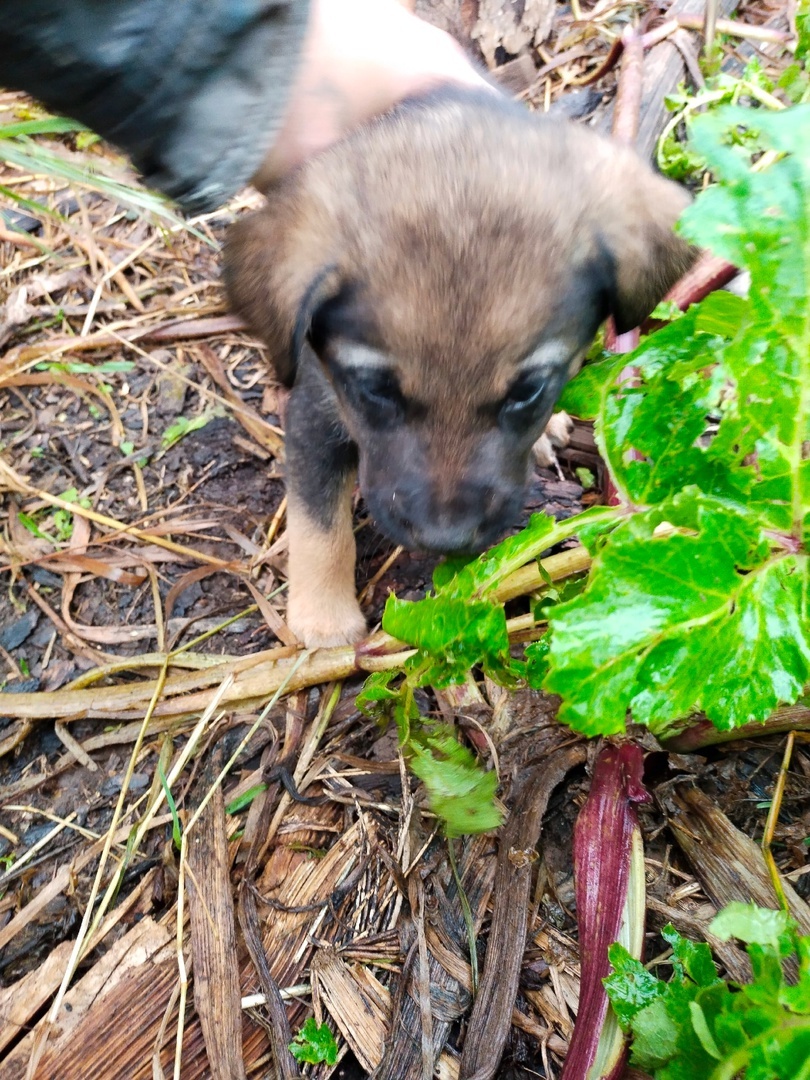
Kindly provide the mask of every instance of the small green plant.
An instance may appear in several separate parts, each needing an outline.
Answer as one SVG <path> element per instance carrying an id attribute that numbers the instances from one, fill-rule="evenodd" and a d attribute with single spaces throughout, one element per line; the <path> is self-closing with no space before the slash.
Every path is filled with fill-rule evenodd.
<path id="1" fill-rule="evenodd" d="M 56 546 L 61 543 L 69 541 L 73 533 L 74 523 L 74 514 L 63 507 L 51 510 L 46 509 L 34 516 L 20 511 L 18 520 L 31 534 Z M 88 498 L 80 498 L 77 489 L 71 488 L 61 493 L 61 498 L 66 501 L 80 506 L 86 509 L 92 505 Z"/>
<path id="2" fill-rule="evenodd" d="M 162 765 L 159 760 L 157 768 L 159 780 L 172 818 L 172 832 L 173 842 L 177 850 L 180 851 L 182 846 L 182 826 L 174 797 L 169 785 Z"/>
<path id="3" fill-rule="evenodd" d="M 164 450 L 171 448 L 185 436 L 206 426 L 213 417 L 213 412 L 209 411 L 191 419 L 181 415 L 166 428 L 161 438 L 162 446 Z"/>
<path id="4" fill-rule="evenodd" d="M 253 786 L 227 804 L 225 810 L 228 815 L 234 815 L 248 808 L 259 794 L 267 790 L 267 784 L 262 782 Z"/>
<path id="5" fill-rule="evenodd" d="M 632 1035 L 631 1063 L 650 1072 L 656 1080 L 683 1080 L 700 1077 L 706 1080 L 808 1080 L 810 1076 L 810 937 L 798 935 L 796 924 L 783 912 L 735 902 L 718 914 L 709 927 L 712 934 L 725 941 L 733 936 L 746 943 L 754 979 L 746 984 L 723 981 L 719 976 L 708 945 L 687 940 L 668 925 L 662 933 L 672 949 L 673 977 L 668 983 L 657 978 L 619 944 L 612 945 L 609 954 L 614 971 L 604 982 L 609 999 L 623 1029 Z M 786 963 L 798 966 L 798 980 L 786 978 Z"/>
<path id="6" fill-rule="evenodd" d="M 318 1026 L 314 1018 L 310 1016 L 289 1045 L 290 1052 L 296 1060 L 303 1063 L 316 1064 L 323 1062 L 330 1066 L 336 1064 L 338 1051 L 337 1043 L 329 1027 L 325 1024 Z"/>
<path id="7" fill-rule="evenodd" d="M 45 361 L 34 366 L 36 371 L 45 371 L 51 373 L 65 373 L 74 375 L 93 374 L 107 374 L 132 371 L 135 366 L 134 360 L 116 359 L 93 364 L 82 361 Z"/>
<path id="8" fill-rule="evenodd" d="M 689 138 L 681 139 L 681 130 L 685 126 L 687 135 L 691 136 L 692 123 L 696 117 L 707 112 L 711 113 L 728 105 L 736 106 L 745 102 L 771 109 L 782 109 L 784 104 L 773 94 L 776 87 L 763 70 L 759 61 L 755 57 L 749 63 L 740 77 L 719 71 L 707 78 L 704 85 L 696 89 L 683 88 L 665 97 L 665 104 L 673 115 L 665 126 L 657 145 L 657 163 L 662 172 L 674 179 L 685 180 L 702 174 L 710 163 Z M 795 103 L 807 100 L 810 95 L 810 86 L 802 66 L 798 65 L 791 84 L 796 95 Z M 743 129 L 735 135 L 743 143 L 752 137 L 749 129 Z"/>

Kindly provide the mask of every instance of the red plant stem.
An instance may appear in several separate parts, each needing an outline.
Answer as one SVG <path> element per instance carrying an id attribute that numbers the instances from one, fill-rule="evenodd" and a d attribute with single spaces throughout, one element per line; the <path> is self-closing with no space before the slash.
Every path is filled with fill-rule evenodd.
<path id="1" fill-rule="evenodd" d="M 704 251 L 692 268 L 676 283 L 665 297 L 665 301 L 673 302 L 683 311 L 687 310 L 691 305 L 700 301 L 712 292 L 728 284 L 739 272 L 734 265 L 708 251 Z"/>
<path id="2" fill-rule="evenodd" d="M 644 46 L 642 38 L 633 27 L 628 27 L 622 35 L 623 50 L 620 74 L 616 92 L 612 130 L 612 137 L 617 141 L 628 146 L 634 146 L 637 138 L 643 88 Z"/>
<path id="3" fill-rule="evenodd" d="M 560 1080 L 585 1080 L 594 1061 L 608 1008 L 608 1000 L 602 981 L 609 973 L 608 946 L 619 938 L 628 894 L 633 838 L 639 828 L 635 803 L 652 801 L 642 782 L 643 752 L 636 743 L 627 742 L 620 745 L 607 744 L 598 756 L 588 797 L 578 816 L 574 832 L 574 859 L 581 970 L 580 997 L 575 1027 Z M 613 1080 L 621 1075 L 624 1063 L 623 1056 L 613 1064 L 606 1080 Z"/>

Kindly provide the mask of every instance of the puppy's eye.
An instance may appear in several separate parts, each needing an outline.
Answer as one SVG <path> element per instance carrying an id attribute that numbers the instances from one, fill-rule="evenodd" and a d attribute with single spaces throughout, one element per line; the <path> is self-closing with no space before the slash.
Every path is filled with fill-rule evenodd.
<path id="1" fill-rule="evenodd" d="M 540 408 L 546 396 L 547 386 L 547 379 L 537 376 L 526 375 L 519 378 L 513 385 L 504 401 L 501 411 L 503 417 L 517 420 L 530 419 L 531 415 Z"/>
<path id="2" fill-rule="evenodd" d="M 345 394 L 365 416 L 367 421 L 373 426 L 390 424 L 402 418 L 405 410 L 405 401 L 395 378 L 385 370 L 361 370 L 355 369 L 346 373 L 346 377 L 343 383 Z"/>

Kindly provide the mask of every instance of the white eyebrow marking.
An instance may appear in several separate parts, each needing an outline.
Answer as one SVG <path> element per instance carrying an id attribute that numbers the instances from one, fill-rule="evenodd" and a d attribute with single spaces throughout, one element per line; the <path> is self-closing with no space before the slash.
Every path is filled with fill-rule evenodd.
<path id="1" fill-rule="evenodd" d="M 551 339 L 540 344 L 519 363 L 519 370 L 523 372 L 530 371 L 536 371 L 540 373 L 546 371 L 558 370 L 563 365 L 567 366 L 571 356 L 571 348 L 566 342 L 560 339 Z"/>
<path id="2" fill-rule="evenodd" d="M 391 358 L 382 352 L 369 346 L 360 343 L 344 340 L 335 341 L 335 357 L 338 363 L 342 365 L 359 369 L 364 368 L 391 368 Z"/>

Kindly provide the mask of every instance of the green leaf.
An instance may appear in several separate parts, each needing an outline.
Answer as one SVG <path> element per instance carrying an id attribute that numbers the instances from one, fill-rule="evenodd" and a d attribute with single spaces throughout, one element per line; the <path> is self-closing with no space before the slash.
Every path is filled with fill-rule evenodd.
<path id="1" fill-rule="evenodd" d="M 10 139 L 22 136 L 47 135 L 55 135 L 69 133 L 84 132 L 88 130 L 85 126 L 78 122 L 67 118 L 55 116 L 49 116 L 42 119 L 27 120 L 0 125 L 0 139 Z"/>
<path id="2" fill-rule="evenodd" d="M 714 964 L 709 946 L 704 943 L 696 943 L 680 935 L 670 923 L 662 929 L 662 936 L 671 946 L 677 970 L 685 974 L 698 986 L 712 986 L 719 982 L 716 968 Z"/>
<path id="3" fill-rule="evenodd" d="M 260 783 L 253 786 L 227 804 L 225 808 L 226 815 L 234 815 L 249 807 L 257 796 L 267 789 L 267 783 Z"/>
<path id="4" fill-rule="evenodd" d="M 662 935 L 673 946 L 674 970 L 670 983 L 655 979 L 637 961 L 630 964 L 620 947 L 612 946 L 609 955 L 615 971 L 606 981 L 609 998 L 633 1037 L 631 1062 L 652 1072 L 655 1080 L 736 1080 L 790 1080 L 810 1078 L 810 937 L 796 937 L 795 925 L 784 913 L 758 909 L 752 905 L 733 904 L 719 914 L 712 925 L 712 932 L 753 940 L 747 945 L 753 971 L 753 982 L 740 986 L 730 985 L 718 979 L 706 946 L 687 941 L 667 926 Z M 799 973 L 797 982 L 788 986 L 781 961 L 799 952 Z M 643 993 L 625 979 L 628 972 L 637 976 Z"/>
<path id="5" fill-rule="evenodd" d="M 625 362 L 636 374 L 634 380 L 606 387 L 597 438 L 613 478 L 629 502 L 640 507 L 651 506 L 693 484 L 708 494 L 716 494 L 740 501 L 746 494 L 748 477 L 730 476 L 728 462 L 711 453 L 711 443 L 703 445 L 701 440 L 707 429 L 707 416 L 719 416 L 726 407 L 724 397 L 728 392 L 728 376 L 715 362 L 718 351 L 725 346 L 727 338 L 717 331 L 722 322 L 717 302 L 710 296 L 701 306 L 691 309 L 683 318 L 650 336 Z"/>
<path id="6" fill-rule="evenodd" d="M 590 468 L 584 466 L 577 466 L 574 471 L 578 482 L 584 491 L 589 491 L 596 487 L 596 477 Z"/>
<path id="7" fill-rule="evenodd" d="M 593 569 L 604 576 L 588 588 L 590 601 L 572 608 L 590 631 L 596 613 L 608 615 L 604 636 L 626 628 L 631 617 L 626 589 L 642 594 L 634 635 L 619 636 L 605 655 L 591 655 L 598 667 L 609 662 L 610 676 L 591 709 L 597 714 L 606 696 L 613 699 L 604 731 L 621 729 L 624 711 L 632 708 L 634 719 L 657 725 L 702 704 L 716 723 L 725 727 L 762 717 L 780 701 L 793 701 L 808 677 L 806 619 L 807 566 L 804 554 L 793 556 L 808 521 L 808 459 L 810 361 L 806 277 L 810 259 L 806 225 L 809 190 L 807 165 L 808 109 L 790 118 L 756 117 L 775 148 L 795 150 L 760 177 L 750 172 L 745 154 L 722 141 L 729 122 L 745 119 L 738 111 L 713 118 L 702 148 L 732 180 L 697 201 L 687 218 L 687 232 L 706 243 L 705 221 L 734 235 L 736 246 L 726 253 L 752 268 L 752 300 L 712 297 L 677 323 L 654 335 L 628 360 L 637 374 L 631 383 L 605 389 L 600 436 L 611 471 L 630 502 L 641 507 L 664 503 L 686 484 L 724 501 L 726 518 L 722 527 L 701 527 L 702 537 L 659 537 L 660 574 L 651 563 L 653 537 L 618 529 L 606 540 L 602 562 Z M 736 531 L 749 530 L 754 519 L 759 530 L 785 534 L 782 551 L 759 549 L 759 560 L 723 552 Z M 561 671 L 548 682 L 565 695 L 573 672 L 553 629 L 551 663 Z M 753 677 L 747 690 L 733 673 L 729 650 L 738 651 Z M 611 560 L 637 551 L 646 582 Z M 584 718 L 588 702 L 581 690 L 575 721 L 586 730 L 599 730 L 599 721 Z M 716 208 L 705 207 L 710 198 L 726 199 L 734 207 L 719 227 Z M 694 678 L 709 685 L 690 693 L 683 674 L 701 654 Z M 691 551 L 709 572 L 693 579 L 684 561 Z M 796 215 L 800 236 L 786 245 L 784 220 Z M 795 318 L 785 321 L 782 288 L 790 298 L 796 297 Z M 672 569 L 682 578 L 683 589 L 664 579 Z M 607 613 L 607 589 L 620 601 Z M 763 676 L 752 669 L 759 661 L 769 667 Z M 715 418 L 716 432 L 707 431 L 706 416 Z M 723 632 L 702 650 L 718 626 Z M 587 640 L 580 660 L 587 666 Z"/>
<path id="8" fill-rule="evenodd" d="M 551 631 L 550 671 L 545 688 L 564 697 L 559 718 L 584 734 L 609 734 L 624 731 L 626 714 L 658 731 L 701 707 L 718 727 L 727 728 L 765 718 L 778 703 L 795 699 L 810 676 L 810 615 L 807 556 L 795 554 L 772 555 L 752 521 L 735 509 L 691 492 L 670 501 L 658 510 L 634 516 L 617 528 L 596 556 L 585 593 L 549 613 Z"/>
<path id="9" fill-rule="evenodd" d="M 439 591 L 449 586 L 453 580 L 464 568 L 468 563 L 472 561 L 471 557 L 457 556 L 451 556 L 446 558 L 435 567 L 433 574 L 433 584 L 434 590 Z"/>
<path id="10" fill-rule="evenodd" d="M 18 519 L 21 525 L 35 537 L 52 542 L 52 538 L 43 533 L 32 516 L 23 512 L 18 512 Z"/>
<path id="11" fill-rule="evenodd" d="M 607 385 L 612 385 L 624 365 L 625 357 L 618 359 L 615 355 L 605 354 L 603 358 L 585 364 L 577 376 L 566 385 L 559 401 L 559 408 L 582 419 L 593 419 L 598 413 L 602 395 Z"/>
<path id="12" fill-rule="evenodd" d="M 677 1052 L 677 1037 L 678 1031 L 667 1011 L 666 1001 L 661 996 L 639 1011 L 632 1024 L 633 1038 L 632 1063 L 642 1069 L 654 1070 L 666 1065 Z"/>
<path id="13" fill-rule="evenodd" d="M 331 1066 L 337 1064 L 338 1046 L 332 1033 L 327 1024 L 317 1025 L 313 1017 L 309 1017 L 303 1026 L 289 1045 L 289 1050 L 296 1060 L 303 1063 L 316 1064 L 323 1062 Z"/>
<path id="14" fill-rule="evenodd" d="M 498 827 L 503 819 L 500 811 L 492 804 L 499 780 L 495 772 L 482 772 L 473 754 L 457 741 L 453 728 L 437 728 L 431 731 L 420 733 L 408 746 L 410 767 L 416 776 L 425 784 L 431 808 L 445 823 L 447 835 L 451 837 L 488 831 Z"/>
<path id="15" fill-rule="evenodd" d="M 792 946 L 792 935 L 795 925 L 787 913 L 783 911 L 761 908 L 752 903 L 732 902 L 725 907 L 712 921 L 709 928 L 712 933 L 723 941 L 735 937 L 746 943 L 768 946 L 780 952 L 787 942 L 789 952 Z"/>
<path id="16" fill-rule="evenodd" d="M 548 674 L 549 666 L 548 658 L 550 645 L 549 635 L 545 634 L 539 641 L 531 643 L 526 647 L 524 654 L 526 665 L 526 679 L 529 686 L 533 689 L 542 690 Z"/>
<path id="17" fill-rule="evenodd" d="M 555 534 L 560 533 L 560 527 L 553 517 L 537 513 L 532 515 L 526 527 L 515 535 L 507 538 L 484 553 L 478 559 L 465 563 L 453 577 L 444 584 L 437 594 L 463 599 L 477 598 L 485 595 L 510 573 L 522 566 L 557 541 Z M 560 539 L 568 532 L 563 524 Z M 596 508 L 604 512 L 605 508 Z"/>
<path id="18" fill-rule="evenodd" d="M 178 851 L 181 849 L 182 839 L 182 829 L 176 804 L 173 794 L 169 786 L 162 764 L 158 761 L 157 769 L 159 778 L 172 819 L 172 829 L 173 841 Z"/>
<path id="19" fill-rule="evenodd" d="M 400 693 L 398 689 L 391 687 L 391 683 L 398 678 L 399 672 L 394 669 L 372 673 L 366 680 L 360 693 L 356 699 L 356 705 L 365 715 L 376 715 L 380 704 L 389 702 L 397 699 Z"/>
<path id="20" fill-rule="evenodd" d="M 457 599 L 445 595 L 430 597 L 418 602 L 403 601 L 392 595 L 388 599 L 383 616 L 383 629 L 395 637 L 417 647 L 432 658 L 429 667 L 424 670 L 421 684 L 444 686 L 463 679 L 470 668 L 481 661 L 487 669 L 500 670 L 504 668 L 509 649 L 504 608 L 489 601 L 473 601 Z"/>
<path id="21" fill-rule="evenodd" d="M 695 1001 L 690 1001 L 689 1006 L 693 1028 L 703 1048 L 708 1055 L 719 1061 L 722 1056 L 711 1032 L 705 1014 L 699 1004 Z"/>
<path id="22" fill-rule="evenodd" d="M 213 412 L 206 412 L 190 420 L 182 415 L 166 428 L 161 438 L 161 442 L 164 449 L 168 449 L 185 436 L 204 427 L 213 417 Z"/>
<path id="23" fill-rule="evenodd" d="M 82 151 L 88 149 L 100 141 L 100 137 L 94 133 L 89 131 L 84 132 L 78 132 L 75 139 L 76 149 Z"/>
<path id="24" fill-rule="evenodd" d="M 194 229 L 189 228 L 171 208 L 169 201 L 164 197 L 108 175 L 85 163 L 79 158 L 71 157 L 38 144 L 25 135 L 12 139 L 5 139 L 0 146 L 0 157 L 24 170 L 61 179 L 70 184 L 75 184 L 98 191 L 111 200 L 138 213 L 148 213 L 167 224 L 178 229 L 186 229 L 209 244 L 214 243 Z"/>
<path id="25" fill-rule="evenodd" d="M 644 1009 L 663 996 L 665 984 L 651 974 L 641 962 L 619 943 L 614 943 L 609 946 L 608 957 L 614 972 L 603 980 L 612 1007 L 623 1029 L 627 1030 L 632 1020 Z"/>

